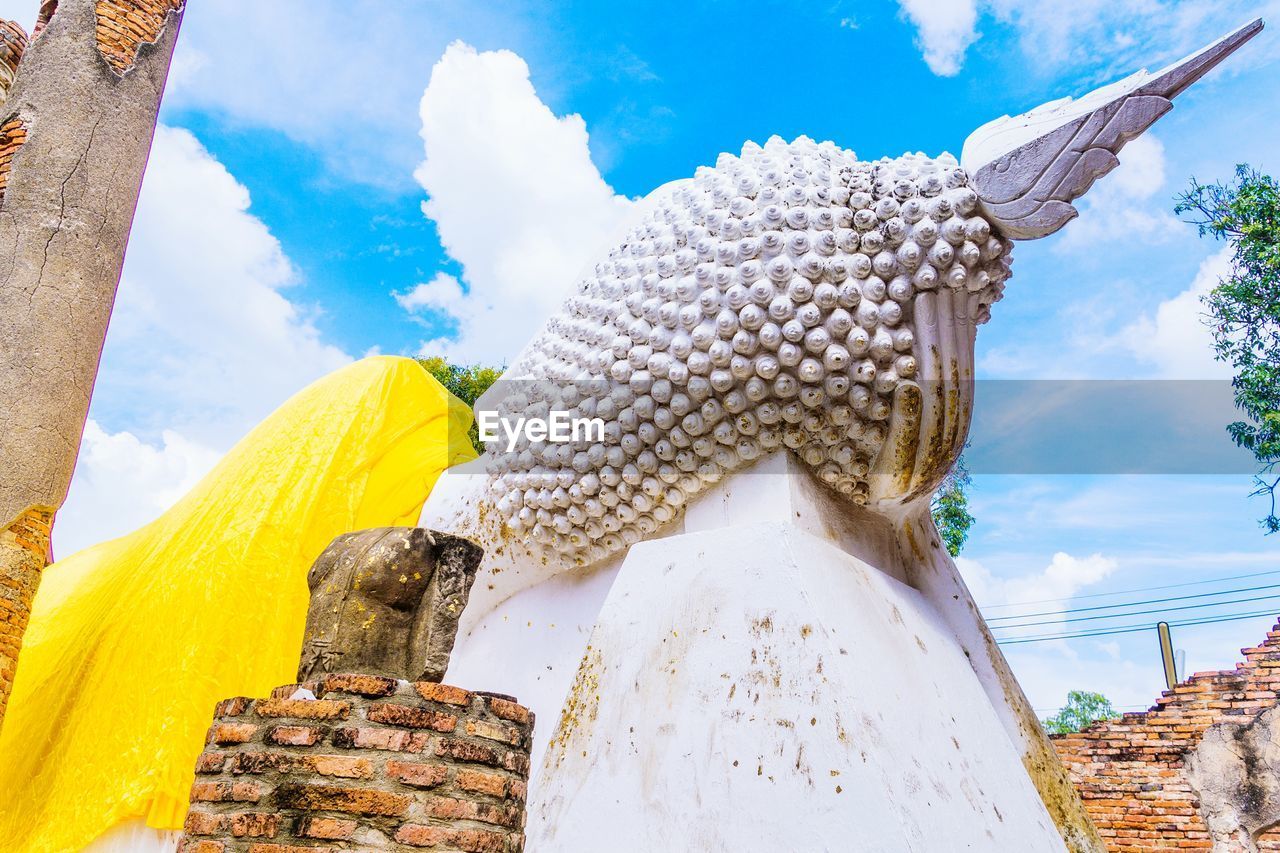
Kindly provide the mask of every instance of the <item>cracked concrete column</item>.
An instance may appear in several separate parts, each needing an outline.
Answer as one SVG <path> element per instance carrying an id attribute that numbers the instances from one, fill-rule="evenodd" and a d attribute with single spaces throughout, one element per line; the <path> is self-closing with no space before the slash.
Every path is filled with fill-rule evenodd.
<path id="1" fill-rule="evenodd" d="M 65 498 L 76 459 L 163 90 L 178 33 L 184 0 L 45 0 L 38 25 L 0 111 L 0 726 L 3 718 L 32 601 L 47 559 L 52 517 Z"/>

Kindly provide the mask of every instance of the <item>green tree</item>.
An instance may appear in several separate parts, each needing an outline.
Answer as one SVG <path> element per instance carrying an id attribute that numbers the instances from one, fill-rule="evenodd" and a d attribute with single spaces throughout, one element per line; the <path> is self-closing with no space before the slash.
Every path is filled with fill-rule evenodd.
<path id="1" fill-rule="evenodd" d="M 971 478 L 962 455 L 946 477 L 935 494 L 931 504 L 931 512 L 934 523 L 949 554 L 954 557 L 959 555 L 968 538 L 970 531 L 976 520 L 968 511 L 968 490 L 971 484 Z"/>
<path id="2" fill-rule="evenodd" d="M 1041 720 L 1045 730 L 1051 734 L 1065 734 L 1080 731 L 1096 721 L 1114 719 L 1120 716 L 1115 710 L 1108 699 L 1100 693 L 1074 690 L 1068 692 L 1067 704 L 1054 716 Z"/>
<path id="3" fill-rule="evenodd" d="M 1253 495 L 1269 498 L 1269 510 L 1261 523 L 1268 533 L 1280 532 L 1280 518 L 1277 514 L 1277 491 L 1280 486 L 1280 277 L 1280 187 L 1274 179 L 1245 165 L 1237 166 L 1234 182 L 1204 185 L 1192 178 L 1189 190 L 1180 196 L 1175 211 L 1197 227 L 1201 236 L 1209 235 L 1226 241 L 1232 248 L 1232 270 L 1204 297 L 1216 358 L 1233 365 L 1234 402 L 1245 418 L 1227 426 L 1227 431 L 1236 444 L 1252 452 L 1259 465 Z"/>
<path id="4" fill-rule="evenodd" d="M 442 357 L 435 356 L 417 359 L 419 363 L 450 392 L 473 408 L 476 401 L 501 375 L 502 369 L 476 365 L 462 366 L 452 364 Z M 473 422 L 468 435 L 477 452 L 483 452 L 484 448 L 478 437 L 478 426 Z"/>

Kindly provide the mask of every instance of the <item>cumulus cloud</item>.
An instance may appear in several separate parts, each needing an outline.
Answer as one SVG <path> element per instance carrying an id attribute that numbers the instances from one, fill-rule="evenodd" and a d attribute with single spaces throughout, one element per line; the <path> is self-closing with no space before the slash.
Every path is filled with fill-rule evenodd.
<path id="1" fill-rule="evenodd" d="M 246 3 L 241 0 L 205 0 L 188 4 L 166 95 L 167 108 L 208 110 L 237 122 L 277 131 L 312 148 L 341 180 L 363 182 L 406 192 L 414 190 L 409 174 L 420 154 L 413 135 L 417 124 L 411 107 L 419 97 L 431 63 L 453 37 L 502 31 L 506 38 L 519 40 L 525 29 L 512 10 L 494 4 L 428 3 L 389 3 L 372 0 L 346 0 L 340 3 L 291 0 Z M 334 145 L 334 132 L 341 133 L 342 144 Z"/>
<path id="2" fill-rule="evenodd" d="M 342 350 L 323 341 L 304 308 L 284 295 L 298 275 L 269 229 L 250 212 L 250 194 L 188 131 L 159 126 L 140 199 L 80 456 L 67 503 L 58 518 L 57 545 L 60 556 L 101 539 L 126 533 L 164 510 L 244 434 L 298 389 L 351 360 Z"/>
<path id="3" fill-rule="evenodd" d="M 324 342 L 311 321 L 311 309 L 289 300 L 284 292 L 297 283 L 297 273 L 266 225 L 249 212 L 250 194 L 188 131 L 161 126 L 156 133 L 105 350 L 95 403 L 101 422 L 155 436 L 163 429 L 175 429 L 210 446 L 226 448 L 298 388 L 351 360 L 342 350 Z"/>
<path id="4" fill-rule="evenodd" d="M 1058 614 L 1025 619 L 1009 620 L 1005 624 L 1028 622 L 1047 623 L 1032 627 L 1000 631 L 1000 638 L 1052 633 L 1066 626 L 1057 618 L 1070 606 L 1068 600 L 1086 587 L 1100 582 L 1110 576 L 1118 567 L 1118 562 L 1113 558 L 1097 553 L 1084 557 L 1076 557 L 1064 552 L 1056 552 L 1046 568 L 1037 572 L 1009 577 L 997 577 L 978 561 L 963 557 L 957 558 L 956 563 L 975 598 L 988 612 L 988 617 L 1021 613 L 1037 613 Z"/>
<path id="5" fill-rule="evenodd" d="M 406 292 L 393 294 L 398 304 L 407 311 L 414 313 L 429 311 L 451 314 L 463 309 L 467 299 L 467 295 L 456 277 L 440 272 L 428 282 L 418 284 Z"/>
<path id="6" fill-rule="evenodd" d="M 899 0 L 902 13 L 917 30 L 919 45 L 926 63 L 935 74 L 942 76 L 953 76 L 960 72 L 965 53 L 970 45 L 978 38 L 977 25 L 978 10 L 975 0 Z"/>
<path id="7" fill-rule="evenodd" d="M 979 38 L 978 24 L 984 14 L 1014 29 L 1023 55 L 1033 60 L 1027 69 L 1049 75 L 1074 64 L 1099 69 L 1099 82 L 1130 72 L 1146 62 L 1157 68 L 1161 62 L 1183 56 L 1252 16 L 1266 16 L 1279 5 L 1273 0 L 1263 8 L 1243 0 L 1077 0 L 1067 7 L 1056 0 L 898 0 L 903 14 L 917 29 L 919 46 L 930 69 L 942 76 L 953 76 L 961 69 L 968 47 Z M 1265 61 L 1259 52 L 1246 61 Z"/>
<path id="8" fill-rule="evenodd" d="M 1214 358 L 1211 332 L 1205 321 L 1205 307 L 1201 301 L 1231 269 L 1232 249 L 1224 246 L 1220 251 L 1204 260 L 1190 286 L 1179 294 L 1160 303 L 1153 312 L 1144 315 L 1120 333 L 1120 339 L 1139 360 L 1153 367 L 1159 377 L 1174 379 L 1227 379 L 1232 375 L 1231 366 Z"/>
<path id="9" fill-rule="evenodd" d="M 453 43 L 434 68 L 420 106 L 425 157 L 414 174 L 429 196 L 422 209 L 436 224 L 445 251 L 462 265 L 465 293 L 446 275 L 397 296 L 406 309 L 438 313 L 457 326 L 455 334 L 426 343 L 425 350 L 462 361 L 492 363 L 510 359 L 566 294 L 580 270 L 625 221 L 634 203 L 612 191 L 592 162 L 586 125 L 579 115 L 556 116 L 535 93 L 525 61 L 510 51 L 479 52 L 464 43 Z"/>
<path id="10" fill-rule="evenodd" d="M 75 479 L 67 501 L 60 510 L 54 532 L 54 553 L 58 558 L 88 546 L 126 533 L 154 519 L 193 486 L 221 457 L 220 451 L 192 441 L 172 430 L 165 430 L 157 444 L 146 443 L 130 432 L 109 433 L 92 419 L 87 422 L 80 450 Z"/>
<path id="11" fill-rule="evenodd" d="M 1128 143 L 1119 154 L 1120 164 L 1115 170 L 1102 178 L 1076 204 L 1081 215 L 1066 228 L 1054 245 L 1054 251 L 1063 254 L 1082 251 L 1096 253 L 1099 246 L 1111 242 L 1130 244 L 1138 240 L 1145 244 L 1167 241 L 1182 233 L 1181 224 L 1167 209 L 1167 201 L 1160 192 L 1166 181 L 1166 163 L 1165 148 L 1157 136 L 1149 131 Z"/>

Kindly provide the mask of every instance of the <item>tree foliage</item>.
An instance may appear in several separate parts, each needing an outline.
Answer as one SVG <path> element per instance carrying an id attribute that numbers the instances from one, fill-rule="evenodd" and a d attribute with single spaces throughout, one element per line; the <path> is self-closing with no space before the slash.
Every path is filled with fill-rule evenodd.
<path id="1" fill-rule="evenodd" d="M 1232 248 L 1232 269 L 1203 300 L 1214 339 L 1215 358 L 1233 365 L 1234 402 L 1245 418 L 1226 427 L 1235 443 L 1251 452 L 1259 464 L 1253 494 L 1269 498 L 1269 510 L 1261 523 L 1268 533 L 1280 532 L 1280 518 L 1277 514 L 1277 491 L 1280 486 L 1280 276 L 1280 187 L 1274 179 L 1245 165 L 1239 165 L 1233 182 L 1204 185 L 1192 179 L 1189 190 L 1180 196 L 1175 211 L 1197 227 L 1201 236 L 1209 235 L 1226 241 Z"/>
<path id="2" fill-rule="evenodd" d="M 1096 721 L 1114 719 L 1120 716 L 1115 710 L 1108 699 L 1100 693 L 1074 690 L 1068 692 L 1067 703 L 1057 714 L 1041 721 L 1045 730 L 1051 734 L 1066 734 L 1080 731 Z"/>
<path id="3" fill-rule="evenodd" d="M 935 494 L 931 504 L 931 513 L 936 527 L 949 554 L 954 557 L 959 555 L 968 538 L 970 531 L 976 520 L 968 511 L 968 489 L 971 484 L 971 478 L 962 455 L 952 470 L 946 477 Z"/>
<path id="4" fill-rule="evenodd" d="M 480 396 L 501 377 L 502 369 L 477 365 L 463 366 L 452 364 L 442 357 L 434 356 L 417 359 L 420 364 L 451 393 L 472 407 Z M 473 422 L 468 435 L 477 452 L 483 452 L 484 448 L 478 437 L 478 426 Z"/>

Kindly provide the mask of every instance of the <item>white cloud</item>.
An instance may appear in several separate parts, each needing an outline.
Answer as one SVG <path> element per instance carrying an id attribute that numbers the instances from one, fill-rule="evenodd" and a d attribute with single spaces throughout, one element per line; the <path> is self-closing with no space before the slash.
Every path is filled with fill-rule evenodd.
<path id="1" fill-rule="evenodd" d="M 175 429 L 204 444 L 225 449 L 298 388 L 351 360 L 347 354 L 323 341 L 304 308 L 286 298 L 282 291 L 297 282 L 296 272 L 265 224 L 249 212 L 250 193 L 188 131 L 161 126 L 157 131 L 135 220 L 95 399 L 100 421 L 114 429 L 124 427 L 153 437 L 160 429 Z"/>
<path id="2" fill-rule="evenodd" d="M 1076 0 L 1067 7 L 1057 0 L 898 0 L 904 14 L 917 29 L 919 43 L 927 65 L 937 74 L 951 77 L 961 69 L 968 47 L 979 38 L 978 25 L 983 14 L 1014 28 L 1023 56 L 1033 60 L 1025 66 L 1029 72 L 1051 76 L 1063 68 L 1073 66 L 1098 69 L 1096 83 L 1129 73 L 1145 63 L 1154 68 L 1199 48 L 1212 39 L 1256 16 L 1268 17 L 1279 5 L 1273 1 L 1262 7 L 1243 0 Z M 1244 61 L 1264 61 L 1260 51 Z"/>
<path id="3" fill-rule="evenodd" d="M 464 43 L 453 43 L 436 64 L 420 105 L 425 158 L 414 175 L 430 197 L 423 205 L 424 213 L 436 222 L 443 247 L 462 267 L 467 292 L 460 294 L 441 277 L 398 298 L 414 307 L 445 312 L 458 327 L 455 335 L 427 343 L 425 351 L 468 362 L 500 363 L 514 356 L 548 313 L 560 304 L 580 270 L 624 222 L 634 203 L 614 193 L 591 160 L 586 127 L 580 115 L 556 116 L 535 94 L 526 63 L 511 51 L 479 52 Z"/>
<path id="4" fill-rule="evenodd" d="M 164 431 L 160 445 L 147 444 L 128 431 L 109 434 L 93 419 L 86 424 L 77 465 L 75 482 L 67 501 L 59 511 L 54 533 L 54 552 L 59 558 L 101 541 L 121 535 L 154 519 L 193 486 L 222 456 L 217 450 L 194 442 L 171 430 Z"/>
<path id="5" fill-rule="evenodd" d="M 1059 604 L 1022 608 L 1026 611 L 1055 611 L 1067 608 L 1065 601 L 1087 586 L 1103 581 L 1117 569 L 1116 559 L 1096 553 L 1086 557 L 1076 557 L 1061 551 L 1054 554 L 1048 566 L 1037 572 L 1005 578 L 995 576 L 976 560 L 964 557 L 957 558 L 956 563 L 975 598 L 984 608 L 1011 605 L 1025 605 L 1036 602 L 1055 600 Z M 1054 626 L 1046 626 L 1031 633 L 1052 633 Z"/>
<path id="6" fill-rule="evenodd" d="M 453 276 L 439 271 L 430 281 L 418 284 L 407 292 L 393 294 L 397 302 L 407 311 L 414 313 L 427 311 L 444 313 L 450 315 L 464 309 L 467 297 L 458 280 Z"/>
<path id="7" fill-rule="evenodd" d="M 1121 332 L 1121 339 L 1140 360 L 1151 365 L 1160 377 L 1179 379 L 1223 379 L 1232 376 L 1231 365 L 1214 360 L 1211 331 L 1204 322 L 1205 308 L 1201 300 L 1231 270 L 1232 249 L 1224 246 L 1220 251 L 1203 261 L 1193 281 L 1188 289 L 1159 304 L 1152 313 L 1143 316 Z"/>
<path id="8" fill-rule="evenodd" d="M 1097 253 L 1101 244 L 1112 243 L 1126 245 L 1164 242 L 1185 234 L 1185 226 L 1169 212 L 1164 197 L 1154 198 L 1166 182 L 1166 160 L 1164 147 L 1158 137 L 1148 132 L 1129 142 L 1119 154 L 1120 164 L 1113 172 L 1099 179 L 1084 197 L 1075 203 L 1081 215 L 1065 228 L 1052 249 L 1061 254 L 1080 252 Z"/>
<path id="9" fill-rule="evenodd" d="M 434 57 L 439 56 L 452 37 L 499 33 L 508 43 L 519 42 L 528 27 L 509 10 L 492 4 L 428 3 L 392 3 L 358 0 L 319 3 L 314 0 L 275 0 L 247 3 L 242 0 L 205 0 L 187 5 L 165 106 L 210 110 L 237 122 L 278 131 L 313 148 L 340 178 L 411 192 L 409 173 L 418 158 L 413 108 Z"/>
<path id="10" fill-rule="evenodd" d="M 281 292 L 296 281 L 296 274 L 275 236 L 251 213 L 249 193 L 188 131 L 159 126 L 142 190 L 81 453 L 67 503 L 58 518 L 56 540 L 60 555 L 101 539 L 124 534 L 157 515 L 185 491 L 216 459 L 283 401 L 310 382 L 350 361 L 348 354 L 323 341 L 304 310 Z"/>
<path id="11" fill-rule="evenodd" d="M 975 0 L 898 0 L 903 14 L 915 26 L 925 62 L 934 73 L 941 76 L 953 76 L 960 72 L 966 50 L 977 38 L 977 5 Z"/>

